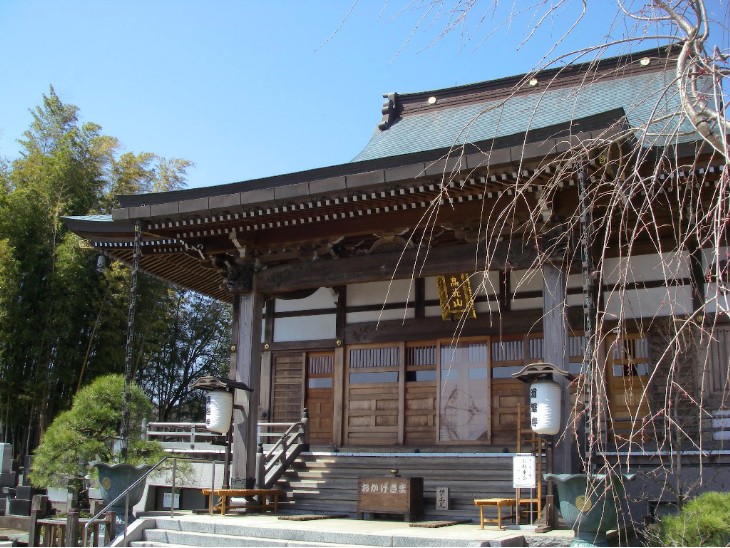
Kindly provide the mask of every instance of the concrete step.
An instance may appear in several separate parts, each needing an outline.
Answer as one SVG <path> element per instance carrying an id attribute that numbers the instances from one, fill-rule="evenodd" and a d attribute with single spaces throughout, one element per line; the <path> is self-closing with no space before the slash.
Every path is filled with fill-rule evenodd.
<path id="1" fill-rule="evenodd" d="M 274 547 L 279 546 L 334 546 L 336 543 L 330 543 L 307 541 L 299 541 L 286 538 L 278 538 L 270 539 L 259 536 L 251 537 L 243 535 L 228 535 L 213 533 L 185 531 L 178 531 L 156 528 L 145 531 L 145 540 L 130 543 L 131 546 L 219 546 L 223 547 L 248 546 Z M 343 546 L 339 541 L 336 545 Z M 242 533 L 245 528 L 241 528 Z"/>
<path id="2" fill-rule="evenodd" d="M 279 520 L 276 516 L 213 517 L 195 516 L 184 518 L 167 518 L 159 516 L 145 519 L 149 526 L 137 540 L 130 539 L 130 546 L 290 546 L 294 547 L 315 546 L 389 547 L 393 546 L 460 547 L 480 545 L 489 533 L 478 529 L 478 525 L 459 526 L 440 529 L 409 528 L 409 524 L 380 520 L 369 521 L 346 519 L 331 519 L 300 522 Z M 490 534 L 513 541 L 524 536 L 519 532 L 502 531 Z"/>

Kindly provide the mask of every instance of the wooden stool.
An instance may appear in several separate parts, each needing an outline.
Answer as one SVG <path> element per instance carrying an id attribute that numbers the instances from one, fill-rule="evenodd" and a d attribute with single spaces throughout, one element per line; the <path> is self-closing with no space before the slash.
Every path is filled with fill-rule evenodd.
<path id="1" fill-rule="evenodd" d="M 543 505 L 541 499 L 535 498 L 519 498 L 517 504 L 517 510 L 519 513 L 519 524 L 525 515 L 529 521 L 531 516 L 533 514 L 535 514 L 534 518 L 537 518 Z"/>
<path id="2" fill-rule="evenodd" d="M 496 524 L 501 530 L 502 526 L 502 518 L 509 519 L 514 523 L 515 513 L 515 508 L 516 500 L 511 498 L 488 498 L 484 499 L 474 499 L 474 504 L 479 507 L 480 513 L 480 528 L 484 530 L 484 524 Z M 484 506 L 496 506 L 497 510 L 497 519 L 484 518 Z M 508 515 L 503 516 L 501 511 L 503 507 L 510 507 L 511 511 Z"/>
<path id="3" fill-rule="evenodd" d="M 278 511 L 278 503 L 281 491 L 277 489 L 222 489 L 201 489 L 203 495 L 211 498 L 209 501 L 209 514 L 213 512 L 212 496 L 219 496 L 219 503 L 214 507 L 220 510 L 220 514 L 225 515 L 229 510 L 239 508 L 248 508 L 262 511 L 271 510 L 275 513 Z M 233 497 L 256 497 L 259 499 L 258 503 L 232 504 L 227 504 L 228 500 Z M 273 505 L 269 500 L 270 496 L 273 500 Z"/>

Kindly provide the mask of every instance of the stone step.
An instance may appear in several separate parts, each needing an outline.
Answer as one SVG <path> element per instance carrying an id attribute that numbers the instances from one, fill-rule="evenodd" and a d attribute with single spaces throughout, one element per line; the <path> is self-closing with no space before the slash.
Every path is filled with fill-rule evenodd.
<path id="1" fill-rule="evenodd" d="M 271 547 L 280 546 L 363 546 L 361 545 L 344 545 L 338 542 L 332 543 L 309 541 L 300 541 L 287 538 L 268 538 L 260 536 L 252 537 L 244 535 L 245 530 L 242 526 L 240 535 L 223 534 L 162 529 L 155 528 L 146 530 L 144 536 L 146 540 L 129 543 L 133 546 L 252 546 Z"/>
<path id="2" fill-rule="evenodd" d="M 167 518 L 159 516 L 144 518 L 147 528 L 135 539 L 130 539 L 129 546 L 290 546 L 294 547 L 307 546 L 323 547 L 336 546 L 360 547 L 364 546 L 383 547 L 397 546 L 460 547 L 483 545 L 486 532 L 480 531 L 476 525 L 471 525 L 466 529 L 442 529 L 409 528 L 409 524 L 378 520 L 371 521 L 334 519 L 302 522 L 282 521 L 273 516 L 258 517 L 254 516 L 220 518 L 216 517 L 196 516 L 184 518 Z M 504 531 L 491 533 L 509 544 L 490 544 L 495 545 L 523 546 L 524 536 L 519 531 L 511 532 Z"/>

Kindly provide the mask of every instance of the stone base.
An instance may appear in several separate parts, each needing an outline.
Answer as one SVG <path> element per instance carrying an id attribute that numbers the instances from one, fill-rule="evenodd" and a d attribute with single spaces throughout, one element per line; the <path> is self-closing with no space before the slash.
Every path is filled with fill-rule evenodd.
<path id="1" fill-rule="evenodd" d="M 16 472 L 4 472 L 0 474 L 0 487 L 15 487 L 17 482 L 17 476 Z"/>
<path id="2" fill-rule="evenodd" d="M 14 498 L 12 499 L 7 499 L 6 515 L 27 516 L 31 516 L 31 500 L 25 499 Z"/>

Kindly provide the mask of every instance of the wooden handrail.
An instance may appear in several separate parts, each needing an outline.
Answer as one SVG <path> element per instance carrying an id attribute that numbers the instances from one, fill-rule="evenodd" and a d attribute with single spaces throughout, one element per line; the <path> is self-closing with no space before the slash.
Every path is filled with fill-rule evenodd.
<path id="1" fill-rule="evenodd" d="M 293 423 L 259 423 L 259 440 L 263 437 L 278 437 L 275 443 L 265 453 L 261 443 L 259 443 L 259 453 L 257 457 L 257 486 L 266 488 L 274 483 L 297 456 L 308 447 L 308 410 L 304 408 L 301 421 Z M 261 428 L 286 427 L 285 432 L 261 432 Z"/>

